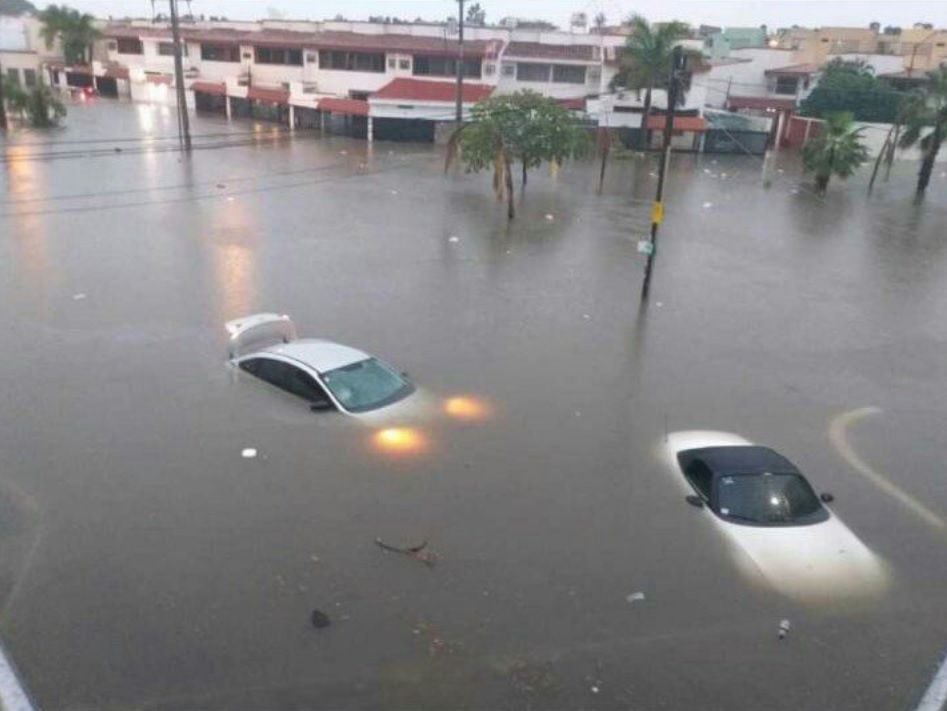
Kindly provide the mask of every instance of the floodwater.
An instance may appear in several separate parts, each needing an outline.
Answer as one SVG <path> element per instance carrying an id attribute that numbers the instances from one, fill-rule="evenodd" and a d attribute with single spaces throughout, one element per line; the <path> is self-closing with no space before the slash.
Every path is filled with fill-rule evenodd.
<path id="1" fill-rule="evenodd" d="M 594 164 L 533 171 L 512 225 L 483 175 L 443 174 L 442 151 L 434 146 L 361 142 L 306 133 L 283 139 L 268 125 L 197 117 L 193 158 L 129 138 L 175 135 L 171 110 L 104 101 L 71 107 L 66 129 L 50 134 L 17 133 L 5 146 L 0 172 L 0 373 L 0 636 L 42 709 L 815 709 L 906 709 L 919 700 L 947 644 L 947 490 L 942 456 L 946 445 L 947 179 L 937 172 L 924 204 L 912 203 L 913 166 L 902 166 L 867 199 L 864 174 L 816 198 L 790 155 L 776 157 L 763 180 L 759 158 L 674 156 L 650 304 L 639 309 L 642 260 L 635 247 L 647 228 L 655 158 L 613 161 L 601 196 Z M 739 570 L 724 537 L 685 502 L 659 451 L 665 431 L 719 429 L 774 447 L 794 461 L 818 490 L 835 493 L 834 510 L 888 569 L 891 585 L 879 598 L 812 602 L 790 599 Z M 380 450 L 375 429 L 341 415 L 320 413 L 226 367 L 225 320 L 262 310 L 290 313 L 303 335 L 327 337 L 371 351 L 409 372 L 435 402 L 466 396 L 481 417 L 433 416 L 419 426 L 426 446 L 414 452 Z M 840 414 L 876 406 L 844 432 L 849 448 L 886 481 L 933 513 L 928 519 L 849 463 L 829 433 Z M 439 560 L 434 568 L 375 546 L 376 537 L 400 546 L 426 541 Z M 330 628 L 311 627 L 313 609 L 329 614 Z M 782 618 L 793 625 L 785 641 L 776 636 Z"/>

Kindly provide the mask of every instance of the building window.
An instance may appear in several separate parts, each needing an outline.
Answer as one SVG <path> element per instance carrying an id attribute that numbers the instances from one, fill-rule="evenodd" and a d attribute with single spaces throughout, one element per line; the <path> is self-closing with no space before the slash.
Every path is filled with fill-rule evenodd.
<path id="1" fill-rule="evenodd" d="M 23 71 L 23 77 L 25 86 L 29 88 L 36 86 L 37 82 L 36 71 L 32 69 L 25 68 Z"/>
<path id="2" fill-rule="evenodd" d="M 598 67 L 592 67 L 588 69 L 587 77 L 590 82 L 596 83 L 600 82 L 601 78 L 601 69 Z"/>
<path id="3" fill-rule="evenodd" d="M 391 69 L 395 69 L 397 65 L 397 61 L 394 57 L 390 57 L 388 60 L 388 68 Z"/>
<path id="4" fill-rule="evenodd" d="M 239 47 L 227 45 L 219 45 L 201 44 L 201 59 L 206 61 L 229 62 L 240 62 L 240 52 Z"/>
<path id="5" fill-rule="evenodd" d="M 306 63 L 313 65 L 317 63 L 317 53 L 306 53 Z"/>
<path id="6" fill-rule="evenodd" d="M 562 83 L 584 84 L 586 79 L 586 69 L 584 66 L 566 65 L 553 65 L 553 82 Z"/>
<path id="7" fill-rule="evenodd" d="M 174 42 L 158 42 L 158 54 L 161 56 L 174 56 Z M 182 56 L 187 58 L 188 54 L 187 45 L 182 42 Z"/>
<path id="8" fill-rule="evenodd" d="M 120 54 L 126 54 L 139 55 L 143 54 L 143 44 L 141 40 L 136 38 L 121 38 L 117 40 L 117 52 Z"/>
<path id="9" fill-rule="evenodd" d="M 514 77 L 516 73 L 516 64 L 503 64 L 501 70 L 502 76 L 509 77 Z"/>
<path id="10" fill-rule="evenodd" d="M 516 66 L 516 77 L 518 81 L 537 82 L 550 82 L 550 75 L 551 65 L 547 64 L 529 63 L 519 62 Z"/>
<path id="11" fill-rule="evenodd" d="M 113 51 L 111 52 L 117 51 L 117 43 L 114 41 L 110 41 L 107 43 L 107 47 L 108 51 Z"/>
<path id="12" fill-rule="evenodd" d="M 327 70 L 358 71 L 364 72 L 385 73 L 385 53 L 373 53 L 320 50 L 319 55 L 320 69 Z"/>
<path id="13" fill-rule="evenodd" d="M 302 50 L 298 49 L 261 47 L 255 47 L 255 62 L 259 64 L 287 65 L 302 66 L 303 64 Z"/>
<path id="14" fill-rule="evenodd" d="M 487 63 L 483 65 L 483 72 L 484 76 L 492 77 L 495 73 L 495 65 L 492 63 Z"/>
<path id="15" fill-rule="evenodd" d="M 434 76 L 455 77 L 457 72 L 455 59 L 451 58 L 415 55 L 413 74 L 419 76 Z M 481 59 L 464 60 L 464 76 L 471 78 L 480 78 L 482 73 Z"/>
<path id="16" fill-rule="evenodd" d="M 399 70 L 407 70 L 411 69 L 411 61 L 407 59 L 400 59 L 398 63 Z"/>
<path id="17" fill-rule="evenodd" d="M 795 95 L 797 92 L 797 85 L 798 81 L 796 77 L 778 77 L 776 82 L 775 91 L 776 94 L 789 95 Z"/>
<path id="18" fill-rule="evenodd" d="M 19 70 L 15 68 L 7 68 L 7 77 L 9 82 L 14 85 L 19 86 L 20 81 L 19 76 Z"/>

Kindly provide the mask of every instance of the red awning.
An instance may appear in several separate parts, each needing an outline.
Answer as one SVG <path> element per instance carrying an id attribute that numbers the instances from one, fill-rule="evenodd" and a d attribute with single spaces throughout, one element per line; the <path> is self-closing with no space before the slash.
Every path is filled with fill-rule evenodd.
<path id="1" fill-rule="evenodd" d="M 456 82 L 432 81 L 402 78 L 397 78 L 387 84 L 371 96 L 372 99 L 391 100 L 408 102 L 412 101 L 452 103 L 456 101 Z M 495 88 L 487 85 L 465 82 L 463 86 L 463 102 L 468 103 L 476 103 L 490 96 Z"/>
<path id="2" fill-rule="evenodd" d="M 264 88 L 252 86 L 248 89 L 247 99 L 277 104 L 288 104 L 290 92 L 284 89 Z"/>
<path id="3" fill-rule="evenodd" d="M 341 98 L 324 98 L 319 100 L 318 105 L 318 110 L 334 113 L 358 116 L 369 116 L 369 105 L 367 101 Z"/>
<path id="4" fill-rule="evenodd" d="M 793 98 L 782 98 L 762 96 L 730 96 L 727 101 L 727 107 L 730 109 L 749 109 L 791 111 L 796 110 L 796 100 Z"/>
<path id="5" fill-rule="evenodd" d="M 172 83 L 172 78 L 170 75 L 160 74 L 146 74 L 146 79 L 150 82 L 156 84 L 163 85 L 161 84 L 170 86 Z"/>
<path id="6" fill-rule="evenodd" d="M 558 99 L 557 103 L 564 108 L 575 111 L 584 111 L 586 107 L 586 99 L 582 98 L 577 98 L 575 99 Z"/>
<path id="7" fill-rule="evenodd" d="M 205 93 L 207 94 L 225 96 L 226 94 L 226 83 L 219 83 L 199 81 L 195 81 L 190 88 L 192 91 Z"/>
<path id="8" fill-rule="evenodd" d="M 64 67 L 66 73 L 77 74 L 82 75 L 93 76 L 92 66 L 86 65 L 74 65 Z"/>
<path id="9" fill-rule="evenodd" d="M 672 125 L 672 130 L 684 132 L 705 132 L 708 127 L 707 120 L 700 116 L 675 116 Z M 653 130 L 664 130 L 667 117 L 664 115 L 649 115 L 646 129 Z"/>
<path id="10" fill-rule="evenodd" d="M 105 69 L 103 76 L 107 78 L 117 79 L 121 79 L 125 80 L 129 79 L 129 70 L 127 67 L 115 66 L 110 66 Z"/>

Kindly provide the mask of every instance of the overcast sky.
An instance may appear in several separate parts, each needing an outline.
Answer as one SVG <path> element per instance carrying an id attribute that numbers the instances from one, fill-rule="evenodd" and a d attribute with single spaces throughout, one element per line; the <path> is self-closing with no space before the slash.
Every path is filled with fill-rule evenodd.
<path id="1" fill-rule="evenodd" d="M 680 19 L 695 24 L 701 23 L 728 26 L 746 26 L 764 24 L 771 28 L 793 25 L 816 26 L 840 25 L 865 27 L 872 21 L 904 27 L 921 21 L 947 28 L 947 0 L 576 0 L 480 0 L 490 22 L 507 15 L 547 19 L 562 26 L 567 24 L 572 12 L 583 11 L 592 16 L 602 11 L 612 23 L 634 11 L 654 20 Z M 432 20 L 441 20 L 456 9 L 456 0 L 191 0 L 194 14 L 223 15 L 231 19 L 255 19 L 278 16 L 294 19 L 326 19 L 340 13 L 349 19 L 366 19 L 370 15 L 390 15 L 413 19 L 418 16 Z M 151 0 L 65 0 L 70 5 L 100 16 L 150 16 Z M 166 8 L 167 0 L 155 0 L 158 8 Z M 34 1 L 37 6 L 45 6 L 46 1 Z"/>

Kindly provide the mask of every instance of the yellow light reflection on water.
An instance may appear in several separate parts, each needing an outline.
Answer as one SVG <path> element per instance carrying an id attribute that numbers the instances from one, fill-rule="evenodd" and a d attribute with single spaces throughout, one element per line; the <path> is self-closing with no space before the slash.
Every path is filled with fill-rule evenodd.
<path id="1" fill-rule="evenodd" d="M 372 438 L 373 445 L 378 449 L 388 453 L 400 455 L 421 453 L 429 449 L 429 442 L 422 432 L 414 428 L 408 427 L 392 427 L 377 431 Z"/>
<path id="2" fill-rule="evenodd" d="M 490 417 L 492 410 L 488 403 L 480 399 L 470 396 L 455 396 L 446 400 L 444 404 L 444 412 L 450 416 L 458 419 L 470 421 L 481 421 Z"/>

